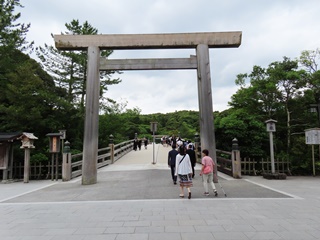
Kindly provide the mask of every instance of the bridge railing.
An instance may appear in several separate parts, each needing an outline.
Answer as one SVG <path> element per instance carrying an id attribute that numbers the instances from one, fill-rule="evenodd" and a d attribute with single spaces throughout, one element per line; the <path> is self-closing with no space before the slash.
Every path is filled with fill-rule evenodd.
<path id="1" fill-rule="evenodd" d="M 132 150 L 133 150 L 133 140 L 130 140 L 114 145 L 112 150 L 109 145 L 109 147 L 98 149 L 97 165 L 98 168 L 111 164 L 119 159 Z M 268 159 L 258 159 L 245 157 L 240 160 L 241 168 L 241 175 L 260 175 L 271 171 L 271 161 Z M 42 163 L 32 163 L 30 166 L 30 179 L 51 179 L 51 169 L 57 166 L 52 166 L 50 161 Z M 217 164 L 218 170 L 231 176 L 233 171 L 232 160 L 234 153 L 220 150 L 217 150 Z M 78 154 L 74 154 L 68 159 L 71 159 L 70 163 L 71 165 L 68 171 L 71 174 L 68 180 L 82 175 L 82 167 L 83 153 Z M 290 161 L 282 159 L 275 159 L 275 168 L 277 172 L 286 173 L 287 175 L 291 175 L 290 166 Z M 24 172 L 24 165 L 22 161 L 13 163 L 13 179 L 22 179 Z M 59 179 L 62 172 L 63 164 L 59 164 Z M 197 151 L 198 163 L 201 163 L 201 155 L 199 151 Z"/>
<path id="2" fill-rule="evenodd" d="M 118 144 L 112 145 L 114 146 L 109 145 L 109 147 L 98 149 L 97 164 L 97 168 L 100 168 L 108 165 L 111 164 L 119 159 L 129 152 L 133 149 L 133 140 L 127 140 L 129 141 L 122 142 Z M 82 175 L 82 171 L 83 153 L 81 153 L 77 154 L 71 155 L 71 179 Z M 114 150 L 112 152 L 112 146 Z"/>
<path id="3" fill-rule="evenodd" d="M 271 163 L 270 159 L 258 159 L 245 157 L 240 159 L 241 169 L 241 175 L 260 175 L 266 173 L 271 172 Z M 233 170 L 232 157 L 233 154 L 234 153 L 220 150 L 216 149 L 217 161 L 217 165 L 218 171 L 222 172 L 230 176 L 233 176 L 234 168 Z M 286 173 L 287 175 L 291 175 L 290 166 L 290 161 L 285 159 L 275 159 L 275 167 L 276 171 L 282 173 Z M 201 163 L 201 157 L 199 152 L 198 155 L 198 162 Z"/>
<path id="4" fill-rule="evenodd" d="M 222 172 L 228 175 L 232 176 L 233 172 L 232 167 L 232 162 L 231 155 L 232 157 L 232 152 L 230 152 L 219 150 L 217 148 L 216 152 L 217 158 L 217 165 L 218 171 Z"/>

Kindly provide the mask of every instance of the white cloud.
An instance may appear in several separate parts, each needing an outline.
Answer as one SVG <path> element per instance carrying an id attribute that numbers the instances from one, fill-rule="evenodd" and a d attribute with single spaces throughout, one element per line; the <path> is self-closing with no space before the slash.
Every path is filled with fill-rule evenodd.
<path id="1" fill-rule="evenodd" d="M 210 49 L 210 61 L 214 110 L 222 111 L 227 108 L 228 102 L 237 89 L 234 83 L 237 74 L 250 72 L 255 64 L 266 68 L 272 61 L 281 61 L 283 56 L 295 59 L 304 50 L 313 50 L 319 47 L 320 33 L 317 26 L 320 21 L 320 15 L 318 11 L 320 4 L 319 0 L 292 1 L 282 0 L 273 1 L 265 0 L 230 0 L 226 1 L 210 0 L 153 0 L 137 0 L 133 1 L 123 0 L 93 0 L 89 1 L 67 0 L 44 1 L 40 0 L 21 0 L 21 4 L 26 7 L 21 9 L 22 15 L 20 21 L 31 24 L 31 28 L 27 39 L 35 41 L 37 45 L 54 44 L 51 33 L 57 34 L 66 31 L 64 24 L 78 18 L 81 24 L 86 20 L 102 34 L 153 33 L 243 31 L 242 45 L 238 48 L 226 49 Z M 190 71 L 174 70 L 176 71 L 147 71 L 125 72 L 119 76 L 124 81 L 117 86 L 110 86 L 107 95 L 117 100 L 127 99 L 129 108 L 136 107 L 142 108 L 142 113 L 167 112 L 184 109 L 189 110 L 197 110 L 198 106 L 196 70 Z M 150 58 L 173 57 L 188 57 L 196 51 L 190 50 L 159 50 L 115 51 L 111 58 Z"/>

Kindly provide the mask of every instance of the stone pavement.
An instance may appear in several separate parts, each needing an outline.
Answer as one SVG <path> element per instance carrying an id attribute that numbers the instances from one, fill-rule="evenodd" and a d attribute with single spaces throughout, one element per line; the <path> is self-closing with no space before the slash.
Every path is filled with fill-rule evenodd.
<path id="1" fill-rule="evenodd" d="M 289 177 L 285 180 L 266 180 L 261 177 L 245 176 L 240 180 L 236 180 L 219 173 L 219 181 L 227 194 L 225 198 L 220 185 L 216 184 L 219 193 L 219 197 L 206 197 L 202 196 L 203 188 L 199 174 L 200 165 L 196 167 L 197 173 L 192 190 L 192 199 L 178 199 L 179 187 L 172 184 L 169 168 L 167 166 L 167 152 L 171 149 L 160 145 L 155 145 L 155 155 L 156 164 L 152 164 L 153 160 L 153 146 L 149 145 L 147 150 L 133 151 L 112 165 L 99 169 L 98 174 L 98 184 L 82 186 L 80 178 L 67 182 L 44 181 L 16 182 L 0 185 L 0 240 L 62 240 L 66 239 L 89 240 L 94 239 L 115 240 L 128 239 L 151 240 L 164 239 L 168 240 L 193 239 L 320 239 L 320 182 L 318 177 Z"/>

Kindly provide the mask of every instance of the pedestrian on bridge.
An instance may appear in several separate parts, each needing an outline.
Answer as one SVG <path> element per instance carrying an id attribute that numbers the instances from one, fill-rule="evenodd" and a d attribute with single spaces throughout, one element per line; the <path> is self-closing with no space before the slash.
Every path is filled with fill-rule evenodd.
<path id="1" fill-rule="evenodd" d="M 193 145 L 189 143 L 187 146 L 188 148 L 186 151 L 187 154 L 189 155 L 192 167 L 192 178 L 196 177 L 195 176 L 195 171 L 194 169 L 196 165 L 196 154 L 194 150 L 193 149 Z"/>
<path id="2" fill-rule="evenodd" d="M 148 143 L 148 138 L 145 137 L 144 139 L 144 143 L 145 149 L 147 149 Z"/>
<path id="3" fill-rule="evenodd" d="M 187 188 L 188 192 L 188 199 L 192 198 L 191 197 L 191 191 L 190 187 L 194 186 L 193 185 L 192 180 L 192 167 L 189 155 L 187 153 L 186 155 L 186 150 L 184 146 L 183 145 L 179 147 L 179 153 L 176 157 L 175 172 L 175 176 L 178 176 L 180 181 L 180 193 L 179 197 L 182 198 L 184 197 L 184 188 Z"/>
<path id="4" fill-rule="evenodd" d="M 176 149 L 176 145 L 172 145 L 172 150 L 168 152 L 168 165 L 171 169 L 171 173 L 172 179 L 174 184 L 177 184 L 177 176 L 175 174 L 176 155 L 177 156 L 179 152 Z"/>
<path id="5" fill-rule="evenodd" d="M 202 154 L 203 157 L 201 162 L 202 164 L 202 168 L 200 174 L 200 176 L 202 176 L 203 185 L 205 190 L 204 194 L 205 196 L 209 196 L 208 184 L 210 184 L 214 194 L 216 197 L 218 194 L 213 181 L 214 168 L 215 164 L 212 158 L 207 155 L 209 155 L 209 151 L 207 149 L 203 149 Z"/>

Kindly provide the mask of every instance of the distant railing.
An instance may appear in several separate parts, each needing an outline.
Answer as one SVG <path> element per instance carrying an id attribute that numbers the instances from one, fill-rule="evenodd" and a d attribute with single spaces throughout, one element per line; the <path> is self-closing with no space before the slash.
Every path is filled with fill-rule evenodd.
<path id="1" fill-rule="evenodd" d="M 217 165 L 218 171 L 222 172 L 228 175 L 232 176 L 232 163 L 231 156 L 232 152 L 229 152 L 216 149 L 217 161 Z M 198 150 L 197 153 L 197 162 L 201 164 L 201 154 Z"/>
<path id="2" fill-rule="evenodd" d="M 133 140 L 129 140 L 115 145 L 114 146 L 113 156 L 111 156 L 111 148 L 109 147 L 98 149 L 97 166 L 99 168 L 109 165 L 116 161 L 132 150 L 133 150 Z M 43 163 L 32 163 L 30 166 L 30 179 L 34 179 L 38 180 L 43 179 L 52 179 L 51 172 L 52 167 L 51 162 L 52 161 L 48 161 Z M 83 153 L 78 153 L 80 154 L 75 154 L 71 155 L 72 162 L 71 165 L 71 178 L 79 177 L 82 173 L 82 167 Z M 24 166 L 23 162 L 14 162 L 12 170 L 13 170 L 13 179 L 23 179 L 24 175 Z M 61 178 L 62 169 L 61 160 L 58 166 L 59 178 Z"/>
<path id="3" fill-rule="evenodd" d="M 114 145 L 114 149 L 113 160 L 111 157 L 111 148 L 109 147 L 98 149 L 97 165 L 97 169 L 113 163 L 112 161 L 116 161 L 123 156 L 129 152 L 133 149 L 133 140 L 130 140 Z M 79 177 L 82 173 L 82 167 L 83 153 L 81 153 L 77 154 L 71 155 L 71 178 Z"/>
<path id="4" fill-rule="evenodd" d="M 133 140 L 129 140 L 115 145 L 113 149 L 109 147 L 98 149 L 97 166 L 99 168 L 106 166 L 113 163 L 132 150 L 133 150 Z M 246 158 L 241 158 L 241 174 L 246 175 L 260 175 L 264 173 L 271 173 L 271 163 L 270 159 L 257 159 L 245 157 Z M 30 179 L 48 179 L 52 178 L 51 173 L 52 166 L 50 161 L 42 163 L 34 163 L 30 165 Z M 217 156 L 217 167 L 219 171 L 231 176 L 233 172 L 232 165 L 232 152 L 229 152 L 220 150 L 216 150 Z M 71 179 L 80 176 L 82 173 L 82 167 L 83 153 L 71 155 Z M 275 171 L 281 173 L 286 173 L 287 175 L 291 175 L 289 160 L 279 159 L 275 159 Z M 18 162 L 13 162 L 12 173 L 13 179 L 23 179 L 24 171 L 24 165 L 22 161 Z M 197 151 L 197 162 L 201 164 L 201 154 Z M 61 178 L 62 166 L 60 162 L 59 169 L 59 178 Z"/>
<path id="5" fill-rule="evenodd" d="M 260 159 L 250 158 L 246 157 L 246 158 L 241 159 L 242 170 L 242 174 L 247 175 L 261 175 L 265 173 L 270 173 L 271 171 L 271 160 L 267 158 L 268 159 L 264 159 L 264 158 Z M 290 164 L 289 160 L 283 159 L 275 159 L 274 161 L 275 171 L 279 173 L 286 173 L 287 175 L 291 175 Z"/>
<path id="6" fill-rule="evenodd" d="M 216 150 L 217 160 L 217 165 L 218 171 L 222 172 L 230 176 L 232 176 L 232 163 L 231 156 L 232 152 L 229 152 L 220 150 Z"/>
<path id="7" fill-rule="evenodd" d="M 34 163 L 30 165 L 30 171 L 29 175 L 30 179 L 38 180 L 45 179 L 49 179 L 51 176 L 51 171 L 50 173 L 51 165 L 51 161 L 47 161 L 49 162 L 39 163 Z M 24 177 L 24 163 L 22 162 L 13 162 L 12 173 L 13 180 L 14 179 L 23 179 Z"/>
<path id="8" fill-rule="evenodd" d="M 258 175 L 259 172 L 258 161 L 255 160 L 255 159 L 247 157 L 248 158 L 245 158 L 241 159 L 241 166 L 242 174 L 245 175 Z"/>
<path id="9" fill-rule="evenodd" d="M 287 159 L 275 159 L 274 161 L 275 171 L 281 173 L 285 173 L 288 175 L 292 175 L 291 172 L 290 167 L 291 165 L 289 160 Z M 269 159 L 262 159 L 261 162 L 262 167 L 262 171 L 263 173 L 267 173 L 271 172 L 271 160 Z"/>
<path id="10" fill-rule="evenodd" d="M 254 158 L 244 157 L 246 158 L 241 158 L 241 175 L 261 175 L 265 173 L 271 173 L 271 163 L 270 159 L 263 159 L 263 158 L 258 160 Z M 217 165 L 218 171 L 222 172 L 230 176 L 232 176 L 233 171 L 232 166 L 232 152 L 223 151 L 216 149 L 217 161 Z M 290 164 L 289 160 L 281 159 L 275 159 L 274 163 L 276 172 L 282 173 L 286 173 L 287 175 L 291 175 Z M 198 162 L 201 163 L 201 157 L 198 152 Z"/>

